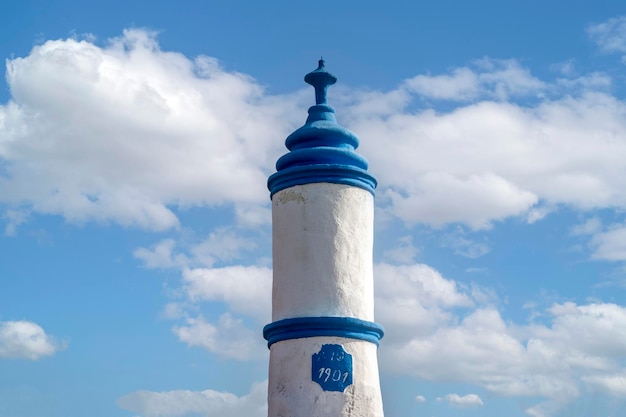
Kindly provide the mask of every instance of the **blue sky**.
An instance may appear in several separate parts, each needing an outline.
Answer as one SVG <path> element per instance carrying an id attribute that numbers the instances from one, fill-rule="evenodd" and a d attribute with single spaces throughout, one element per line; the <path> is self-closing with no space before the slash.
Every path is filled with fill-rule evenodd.
<path id="1" fill-rule="evenodd" d="M 386 416 L 505 416 L 509 417 L 618 416 L 626 414 L 626 162 L 626 9 L 617 2 L 431 2 L 292 2 L 47 2 L 21 1 L 0 4 L 0 49 L 5 76 L 0 95 L 0 417 L 264 416 L 268 354 L 260 332 L 270 315 L 271 257 L 269 193 L 265 184 L 288 134 L 302 124 L 315 95 L 301 78 L 315 67 L 321 54 L 340 82 L 328 92 L 340 123 L 360 135 L 361 148 L 378 180 L 375 231 L 376 316 L 387 330 L 378 352 Z"/>

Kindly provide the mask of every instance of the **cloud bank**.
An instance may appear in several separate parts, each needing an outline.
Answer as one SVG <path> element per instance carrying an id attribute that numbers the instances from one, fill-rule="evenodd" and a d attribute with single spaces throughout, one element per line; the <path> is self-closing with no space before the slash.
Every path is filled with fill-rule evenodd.
<path id="1" fill-rule="evenodd" d="M 455 394 L 449 394 L 444 397 L 437 398 L 438 401 L 444 401 L 448 403 L 453 406 L 462 408 L 480 406 L 484 405 L 482 399 L 476 394 L 469 394 L 462 396 Z"/>
<path id="2" fill-rule="evenodd" d="M 10 234 L 33 213 L 57 214 L 72 222 L 112 222 L 159 231 L 180 226 L 178 211 L 193 206 L 234 205 L 240 222 L 252 228 L 268 221 L 265 182 L 289 132 L 304 122 L 306 105 L 312 104 L 312 93 L 306 89 L 290 94 L 270 95 L 249 75 L 224 70 L 214 58 L 202 56 L 191 59 L 178 53 L 161 50 L 153 32 L 134 29 L 100 46 L 87 40 L 70 39 L 49 41 L 35 47 L 28 56 L 7 60 L 7 79 L 12 99 L 0 108 L 0 203 L 5 204 L 6 233 Z M 516 61 L 485 58 L 440 75 L 416 75 L 389 91 L 369 91 L 336 87 L 330 96 L 341 122 L 360 134 L 363 150 L 379 180 L 378 201 L 390 214 L 409 224 L 423 223 L 435 226 L 459 222 L 475 229 L 485 229 L 504 219 L 522 216 L 533 222 L 564 205 L 582 211 L 605 208 L 625 209 L 626 105 L 610 93 L 611 78 L 600 73 L 540 80 Z M 453 104 L 435 112 L 442 100 Z"/>
<path id="3" fill-rule="evenodd" d="M 178 390 L 162 392 L 142 391 L 133 392 L 118 399 L 117 404 L 123 409 L 137 413 L 145 417 L 173 417 L 192 416 L 215 417 L 239 417 L 243 416 L 258 417 L 267 416 L 266 398 L 267 394 L 267 382 L 253 384 L 249 394 L 239 397 L 230 393 L 210 390 L 200 391 Z"/>

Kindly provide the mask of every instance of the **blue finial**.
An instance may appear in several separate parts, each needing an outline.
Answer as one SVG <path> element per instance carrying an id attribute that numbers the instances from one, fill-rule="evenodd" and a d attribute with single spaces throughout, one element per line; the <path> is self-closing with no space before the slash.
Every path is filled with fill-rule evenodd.
<path id="1" fill-rule="evenodd" d="M 359 139 L 354 133 L 337 124 L 333 108 L 327 104 L 326 94 L 328 86 L 336 83 L 337 78 L 326 71 L 323 58 L 320 58 L 317 69 L 306 75 L 304 80 L 315 88 L 316 104 L 310 107 L 305 124 L 286 138 L 285 143 L 290 152 L 280 157 L 276 163 L 276 172 L 269 177 L 268 186 L 271 196 L 282 190 L 293 186 L 314 183 L 333 183 L 359 187 L 374 195 L 377 181 L 367 170 L 368 164 L 366 159 L 354 151 L 359 146 Z"/>
<path id="2" fill-rule="evenodd" d="M 318 62 L 318 68 L 315 70 L 307 74 L 304 78 L 305 82 L 311 85 L 315 88 L 316 104 L 318 105 L 323 104 L 327 104 L 327 99 L 326 95 L 328 86 L 335 84 L 337 80 L 335 76 L 326 71 L 325 66 L 325 62 L 322 57 Z"/>

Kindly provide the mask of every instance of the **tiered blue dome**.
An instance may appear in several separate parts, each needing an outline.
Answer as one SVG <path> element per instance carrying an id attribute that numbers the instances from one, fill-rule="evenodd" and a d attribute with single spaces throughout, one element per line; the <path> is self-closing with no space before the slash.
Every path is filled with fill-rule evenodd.
<path id="1" fill-rule="evenodd" d="M 315 88 L 316 104 L 309 108 L 306 123 L 286 138 L 285 145 L 291 151 L 280 158 L 276 164 L 277 172 L 268 178 L 268 187 L 272 196 L 279 191 L 297 185 L 322 182 L 351 185 L 362 188 L 374 194 L 377 183 L 376 179 L 367 171 L 368 163 L 366 159 L 354 151 L 359 146 L 359 139 L 354 133 L 337 124 L 333 108 L 327 104 L 326 92 L 329 86 L 336 83 L 337 78 L 325 70 L 324 59 L 320 59 L 318 68 L 305 76 L 304 80 Z"/>

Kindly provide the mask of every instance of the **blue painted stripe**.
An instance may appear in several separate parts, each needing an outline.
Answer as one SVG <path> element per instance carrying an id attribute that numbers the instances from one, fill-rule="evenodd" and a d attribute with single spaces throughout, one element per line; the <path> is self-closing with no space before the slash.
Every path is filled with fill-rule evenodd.
<path id="1" fill-rule="evenodd" d="M 384 329 L 380 324 L 349 317 L 298 317 L 280 320 L 266 325 L 263 330 L 263 336 L 268 342 L 268 347 L 277 342 L 286 340 L 304 338 L 324 336 L 341 337 L 362 340 L 376 344 L 378 346 L 380 340 L 384 334 Z"/>
<path id="2" fill-rule="evenodd" d="M 314 183 L 330 183 L 341 184 L 359 187 L 369 192 L 375 196 L 375 189 L 377 185 L 376 179 L 367 171 L 354 166 L 338 164 L 315 164 L 317 165 L 299 166 L 293 166 L 289 168 L 271 175 L 268 180 L 268 185 L 271 197 L 278 192 L 289 187 Z"/>

